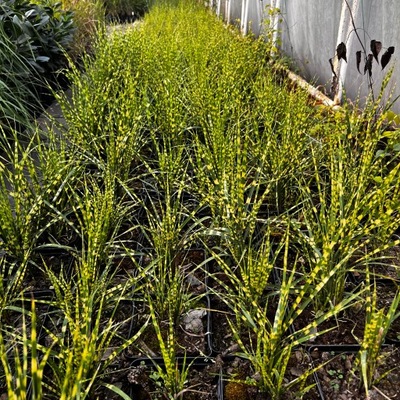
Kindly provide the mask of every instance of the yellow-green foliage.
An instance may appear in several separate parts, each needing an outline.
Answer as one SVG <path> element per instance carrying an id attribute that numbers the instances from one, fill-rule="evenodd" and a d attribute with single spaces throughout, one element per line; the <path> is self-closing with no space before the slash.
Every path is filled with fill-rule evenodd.
<path id="1" fill-rule="evenodd" d="M 349 270 L 365 274 L 366 268 L 383 260 L 381 254 L 400 244 L 394 235 L 400 224 L 399 133 L 388 132 L 378 104 L 370 101 L 362 115 L 346 107 L 335 116 L 317 111 L 307 103 L 307 94 L 291 86 L 270 67 L 270 45 L 243 35 L 227 26 L 197 1 L 158 1 L 141 22 L 105 33 L 97 29 L 104 15 L 100 0 L 64 0 L 64 7 L 74 10 L 79 27 L 75 53 L 86 49 L 92 35 L 98 35 L 90 54 L 83 55 L 81 69 L 74 68 L 69 72 L 72 96 L 58 95 L 66 122 L 61 135 L 39 133 L 28 143 L 4 141 L 0 172 L 0 231 L 2 247 L 17 264 L 1 263 L 2 273 L 14 276 L 1 287 L 1 312 L 15 299 L 28 266 L 39 267 L 56 291 L 54 327 L 62 325 L 60 335 L 49 333 L 55 344 L 48 361 L 55 379 L 46 385 L 58 399 L 90 398 L 101 383 L 113 358 L 139 337 L 141 330 L 107 356 L 103 357 L 124 323 L 113 320 L 121 300 L 145 290 L 141 298 L 148 315 L 142 329 L 152 320 L 166 368 L 157 370 L 165 385 L 164 395 L 177 398 L 189 389 L 186 385 L 188 365 L 178 371 L 176 361 L 176 332 L 181 315 L 193 299 L 188 290 L 185 267 L 175 261 L 184 247 L 196 244 L 209 249 L 213 263 L 208 282 L 232 314 L 230 333 L 259 376 L 258 385 L 276 400 L 287 390 L 302 386 L 310 372 L 290 380 L 286 373 L 293 347 L 321 336 L 321 324 L 362 299 L 363 288 L 357 286 L 351 294 L 344 291 Z M 369 298 L 368 315 L 360 360 L 364 379 L 369 387 L 377 355 L 376 344 L 384 335 L 378 326 L 391 323 Z M 73 256 L 73 273 L 55 272 L 34 253 L 49 246 L 66 250 Z M 151 261 L 139 266 L 136 249 L 151 245 Z M 291 330 L 291 325 L 314 310 L 316 317 Z M 133 261 L 126 271 L 119 267 L 117 260 Z M 3 346 L 0 356 L 7 369 L 7 359 Z M 107 387 L 120 394 L 122 390 L 105 383 Z M 25 350 L 35 352 L 32 342 Z M 121 283 L 114 285 L 116 272 Z"/>
<path id="2" fill-rule="evenodd" d="M 361 346 L 356 363 L 360 370 L 367 398 L 369 397 L 369 392 L 376 378 L 376 370 L 383 344 L 385 340 L 388 331 L 391 325 L 400 315 L 398 308 L 400 301 L 400 291 L 398 290 L 389 306 L 380 308 L 378 306 L 378 299 L 376 283 L 370 284 L 369 272 L 367 270 L 367 280 L 366 313 L 366 317 L 363 338 L 360 338 L 360 344 Z"/>

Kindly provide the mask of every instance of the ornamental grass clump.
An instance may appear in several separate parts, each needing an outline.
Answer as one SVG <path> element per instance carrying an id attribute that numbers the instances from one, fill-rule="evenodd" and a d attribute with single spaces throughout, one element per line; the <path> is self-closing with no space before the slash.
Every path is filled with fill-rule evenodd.
<path id="1" fill-rule="evenodd" d="M 9 140 L 8 136 L 3 133 L 1 140 L 3 155 L 0 165 L 0 209 L 0 236 L 3 248 L 7 254 L 20 260 L 27 259 L 26 255 L 46 244 L 51 244 L 54 232 L 60 232 L 64 223 L 63 219 L 68 211 L 68 192 L 66 188 L 79 175 L 79 167 L 64 146 L 54 135 L 50 134 L 45 139 L 37 128 L 31 127 L 28 134 L 28 142 L 23 142 L 15 130 L 13 140 Z"/>
<path id="2" fill-rule="evenodd" d="M 52 374 L 43 377 L 43 396 L 65 399 L 97 397 L 102 385 L 126 399 L 129 395 L 108 380 L 111 364 L 128 346 L 153 353 L 149 345 L 136 342 L 139 336 L 153 339 L 166 367 L 157 366 L 153 375 L 165 398 L 180 398 L 193 389 L 187 381 L 190 364 L 178 365 L 177 353 L 188 351 L 179 347 L 181 316 L 204 296 L 190 287 L 189 274 L 200 272 L 218 305 L 227 306 L 228 330 L 222 334 L 240 348 L 239 354 L 251 361 L 254 372 L 252 383 L 275 400 L 296 389 L 300 398 L 309 387 L 305 380 L 311 371 L 292 380 L 287 370 L 294 347 L 313 340 L 327 331 L 320 324 L 340 318 L 347 308 L 363 300 L 363 285 L 346 292 L 348 274 L 355 271 L 361 276 L 383 263 L 384 253 L 400 244 L 395 235 L 399 225 L 399 192 L 398 133 L 386 131 L 377 103 L 369 104 L 361 116 L 346 107 L 335 116 L 318 114 L 307 101 L 307 94 L 291 86 L 269 67 L 270 44 L 244 36 L 227 26 L 196 2 L 177 1 L 157 3 L 139 24 L 100 34 L 90 53 L 83 55 L 81 69 L 73 67 L 69 74 L 72 96 L 57 94 L 67 124 L 58 133 L 27 130 L 25 137 L 4 135 L 0 174 L 0 233 L 2 249 L 8 254 L 1 261 L 0 311 L 2 319 L 14 307 L 29 267 L 39 268 L 56 292 L 46 333 L 48 343 L 37 349 L 28 341 L 21 370 L 25 372 L 29 353 L 50 351 L 46 364 Z M 143 305 L 143 326 L 136 327 L 127 338 L 122 336 L 130 317 L 117 320 L 118 310 L 134 298 Z M 178 261 L 185 251 L 199 245 L 209 251 L 210 270 L 200 271 L 204 263 L 190 271 Z M 74 268 L 52 269 L 51 257 L 39 257 L 40 250 L 66 250 Z M 363 375 L 369 387 L 376 354 L 367 343 L 363 349 Z M 373 327 L 382 320 L 381 310 L 373 310 L 373 301 L 368 300 L 370 315 L 364 340 L 381 334 Z M 7 350 L 2 349 L 0 356 L 7 369 Z M 11 113 L 0 122 L 12 121 Z"/>
<path id="3" fill-rule="evenodd" d="M 151 319 L 157 338 L 160 347 L 161 355 L 164 364 L 163 366 L 155 363 L 155 369 L 157 370 L 157 374 L 152 376 L 162 381 L 156 381 L 156 383 L 160 388 L 160 392 L 168 399 L 173 400 L 183 398 L 183 394 L 186 392 L 192 391 L 191 388 L 187 388 L 187 380 L 189 369 L 191 365 L 186 362 L 186 353 L 183 358 L 184 360 L 183 365 L 178 364 L 176 353 L 176 325 L 172 314 L 170 314 L 167 321 L 161 322 L 168 325 L 166 336 L 161 329 L 161 323 L 159 320 L 159 316 L 156 315 L 152 300 L 148 298 L 150 307 Z"/>
<path id="4" fill-rule="evenodd" d="M 115 276 L 119 272 L 112 257 L 103 258 L 92 255 L 98 235 L 94 233 L 88 253 L 83 249 L 81 256 L 77 256 L 72 273 L 67 274 L 63 271 L 59 274 L 54 273 L 49 265 L 44 265 L 55 292 L 55 299 L 52 305 L 55 309 L 50 319 L 52 329 L 47 330 L 48 335 L 55 344 L 51 357 L 48 363 L 52 372 L 52 382 L 46 382 L 46 387 L 50 393 L 54 393 L 61 399 L 90 398 L 102 385 L 126 398 L 127 394 L 114 385 L 102 380 L 107 374 L 107 369 L 124 350 L 135 343 L 147 327 L 149 321 L 143 321 L 142 325 L 134 332 L 129 332 L 129 336 L 125 333 L 126 325 L 130 325 L 133 315 L 127 315 L 122 321 L 117 313 L 126 306 L 126 300 L 131 301 L 140 286 L 141 276 L 127 276 L 125 280 L 116 284 Z M 98 240 L 97 249 L 105 251 L 103 240 Z M 96 226 L 105 226 L 97 218 Z"/>
<path id="5" fill-rule="evenodd" d="M 124 215 L 127 210 L 116 198 L 115 194 L 116 182 L 113 177 L 106 176 L 104 182 L 100 182 L 100 184 L 93 179 L 85 179 L 82 183 L 82 190 L 74 190 L 72 200 L 74 212 L 73 217 L 75 220 L 75 228 L 81 237 L 82 257 L 88 264 L 94 266 L 106 263 L 116 250 L 116 244 L 114 240 L 120 227 Z M 90 277 L 89 281 L 96 280 L 97 275 L 94 270 Z"/>
<path id="6" fill-rule="evenodd" d="M 86 73 L 82 76 L 80 70 L 73 68 L 69 76 L 72 83 L 72 99 L 68 98 L 66 94 L 56 96 L 61 105 L 68 128 L 65 134 L 65 139 L 85 158 L 88 165 L 99 171 L 108 171 L 124 184 L 135 167 L 138 159 L 138 153 L 143 145 L 143 121 L 144 108 L 138 93 L 138 78 L 134 72 L 126 66 L 126 60 L 130 56 L 121 34 L 117 36 L 107 44 L 107 38 L 103 36 L 99 37 L 98 49 L 95 60 L 87 56 L 84 61 Z M 117 58 L 111 66 L 110 58 Z"/>
<path id="7" fill-rule="evenodd" d="M 264 203 L 263 209 L 270 215 L 294 214 L 298 208 L 301 189 L 297 181 L 300 177 L 309 176 L 313 170 L 313 154 L 318 157 L 321 150 L 321 138 L 325 128 L 323 122 L 316 117 L 314 109 L 309 105 L 306 93 L 294 88 L 287 82 L 279 80 L 273 73 L 260 74 L 254 84 L 254 99 L 250 110 L 253 127 L 248 137 L 252 144 L 250 148 L 253 162 L 262 160 L 259 182 L 272 182 L 272 186 Z"/>
<path id="8" fill-rule="evenodd" d="M 172 149 L 167 143 L 161 143 L 157 150 L 157 155 L 153 161 L 153 166 L 148 165 L 148 171 L 140 179 L 143 186 L 140 202 L 143 208 L 145 215 L 141 228 L 146 240 L 158 256 L 166 257 L 167 262 L 171 262 L 180 250 L 190 247 L 194 235 L 201 227 L 194 217 L 197 208 L 191 210 L 185 205 L 184 196 L 187 180 L 187 162 L 183 146 L 176 146 Z"/>
<path id="9" fill-rule="evenodd" d="M 245 307 L 251 308 L 256 304 L 265 304 L 268 298 L 277 288 L 274 281 L 274 268 L 281 250 L 281 245 L 276 248 L 271 240 L 270 232 L 267 230 L 258 245 L 254 245 L 251 241 L 247 244 L 247 248 L 240 247 L 242 251 L 239 255 L 238 249 L 228 241 L 228 244 L 219 248 L 209 249 L 211 255 L 211 259 L 217 263 L 217 273 L 210 274 L 210 278 L 218 283 L 218 290 L 214 295 L 219 296 L 221 291 L 225 293 L 223 297 L 224 302 L 232 308 L 239 297 Z M 218 277 L 223 273 L 223 280 Z M 213 292 L 212 288 L 209 289 Z"/>
<path id="10" fill-rule="evenodd" d="M 374 125 L 373 129 L 369 128 L 360 133 L 362 127 L 359 118 L 350 122 L 351 115 L 347 115 L 349 126 L 338 123 L 334 130 L 327 130 L 325 138 L 321 145 L 321 151 L 312 153 L 314 173 L 301 176 L 299 181 L 301 210 L 293 225 L 293 233 L 302 249 L 305 263 L 305 273 L 312 274 L 315 270 L 316 285 L 324 278 L 331 274 L 331 278 L 321 292 L 321 297 L 317 298 L 316 308 L 322 310 L 341 301 L 345 295 L 345 287 L 349 272 L 355 270 L 363 272 L 366 262 L 371 263 L 372 258 L 378 259 L 381 252 L 399 245 L 395 235 L 400 223 L 398 211 L 399 187 L 399 167 L 393 165 L 393 158 L 383 157 L 379 149 L 382 139 L 382 129 L 379 122 Z M 355 135 L 364 137 L 355 139 Z"/>
<path id="11" fill-rule="evenodd" d="M 216 293 L 231 309 L 235 318 L 228 320 L 233 336 L 240 349 L 237 354 L 249 360 L 257 377 L 257 381 L 252 382 L 262 392 L 277 400 L 289 391 L 295 388 L 302 395 L 312 387 L 306 385 L 306 380 L 314 371 L 310 370 L 293 379 L 289 380 L 286 373 L 289 361 L 294 347 L 313 340 L 318 336 L 334 328 L 325 329 L 321 331 L 316 330 L 321 324 L 331 318 L 336 316 L 355 302 L 358 294 L 350 295 L 333 308 L 322 314 L 316 315 L 315 319 L 299 329 L 293 329 L 294 322 L 299 319 L 326 284 L 329 279 L 324 279 L 316 288 L 313 283 L 313 278 L 305 275 L 299 280 L 298 255 L 292 260 L 293 255 L 289 256 L 290 242 L 290 237 L 287 233 L 282 239 L 281 243 L 273 259 L 282 269 L 281 279 L 275 290 L 273 285 L 266 285 L 263 300 L 253 298 L 251 287 L 244 285 L 238 291 L 224 284 L 225 293 Z M 223 269 L 230 276 L 236 273 L 235 268 L 229 273 L 228 268 Z"/>
<path id="12" fill-rule="evenodd" d="M 186 273 L 177 261 L 179 254 L 191 247 L 197 232 L 203 227 L 194 217 L 195 210 L 189 211 L 183 202 L 183 192 L 186 186 L 186 168 L 187 163 L 183 146 L 176 146 L 172 149 L 168 138 L 158 142 L 154 141 L 155 152 L 152 166 L 144 162 L 148 168 L 148 172 L 142 176 L 143 190 L 140 201 L 145 213 L 145 217 L 141 223 L 141 229 L 149 248 L 142 251 L 149 252 L 153 258 L 146 273 L 147 286 L 146 291 L 153 294 L 149 299 L 160 320 L 170 319 L 176 329 L 180 317 L 187 307 L 189 297 L 187 284 L 185 283 Z"/>

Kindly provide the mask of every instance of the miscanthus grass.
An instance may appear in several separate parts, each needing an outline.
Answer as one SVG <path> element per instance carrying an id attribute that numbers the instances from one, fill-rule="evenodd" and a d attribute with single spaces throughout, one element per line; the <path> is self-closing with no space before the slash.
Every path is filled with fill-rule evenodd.
<path id="1" fill-rule="evenodd" d="M 379 263 L 380 254 L 389 249 L 398 245 L 397 231 L 399 226 L 399 168 L 393 161 L 398 155 L 387 146 L 386 150 L 380 149 L 384 142 L 384 127 L 382 119 L 377 119 L 378 105 L 371 104 L 364 112 L 364 116 L 355 118 L 349 111 L 346 124 L 336 124 L 334 131 L 326 130 L 323 142 L 321 142 L 322 152 L 313 151 L 312 155 L 314 167 L 311 175 L 302 175 L 299 182 L 301 205 L 300 217 L 294 225 L 294 232 L 301 246 L 306 267 L 305 273 L 310 273 L 314 269 L 318 270 L 316 283 L 336 269 L 335 273 L 322 291 L 316 307 L 322 310 L 341 301 L 344 296 L 346 280 L 349 272 L 356 270 L 363 271 L 373 258 Z"/>
<path id="2" fill-rule="evenodd" d="M 73 154 L 66 150 L 65 146 L 51 133 L 45 139 L 37 128 L 31 127 L 30 132 L 30 138 L 28 142 L 18 140 L 18 133 L 14 131 L 13 141 L 6 136 L 2 136 L 3 150 L 0 162 L 0 205 L 1 209 L 0 224 L 0 236 L 3 248 L 8 255 L 20 260 L 26 259 L 28 254 L 40 247 L 45 243 L 49 244 L 55 236 L 59 236 L 54 241 L 59 240 L 63 229 L 61 216 L 68 213 L 68 194 L 65 189 L 79 174 L 80 167 L 73 158 Z"/>
<path id="3" fill-rule="evenodd" d="M 369 392 L 376 380 L 376 369 L 381 358 L 381 350 L 387 334 L 392 324 L 400 315 L 398 308 L 400 301 L 400 293 L 397 289 L 392 300 L 387 307 L 378 307 L 378 297 L 376 281 L 371 282 L 369 273 L 367 269 L 366 282 L 367 286 L 365 303 L 366 311 L 366 317 L 363 337 L 359 338 L 360 346 L 357 359 L 354 367 L 359 369 L 366 394 L 366 398 L 369 398 Z"/>
<path id="4" fill-rule="evenodd" d="M 35 301 L 31 300 L 30 312 L 22 307 L 22 326 L 20 334 L 12 333 L 10 327 L 4 327 L 2 323 L 0 326 L 0 355 L 3 374 L 6 384 L 7 398 L 16 400 L 23 399 L 32 399 L 39 400 L 43 398 L 43 385 L 44 369 L 50 356 L 52 350 L 52 346 L 45 349 L 39 344 L 38 335 L 39 334 Z"/>
<path id="5" fill-rule="evenodd" d="M 297 268 L 298 257 L 289 256 L 290 241 L 288 232 L 283 237 L 277 248 L 269 256 L 264 252 L 271 246 L 270 237 L 266 236 L 264 244 L 258 252 L 244 254 L 238 265 L 233 267 L 225 264 L 224 259 L 215 254 L 215 258 L 220 267 L 226 274 L 232 285 L 226 284 L 215 277 L 224 290 L 213 293 L 227 304 L 232 311 L 233 318 L 228 320 L 233 335 L 240 349 L 237 354 L 249 360 L 258 379 L 252 383 L 258 386 L 261 391 L 269 395 L 273 399 L 279 399 L 286 392 L 295 388 L 302 395 L 311 387 L 306 385 L 306 380 L 313 371 L 308 371 L 296 378 L 289 380 L 285 378 L 286 371 L 294 346 L 307 342 L 328 331 L 329 329 L 317 331 L 317 328 L 325 321 L 337 315 L 352 304 L 359 294 L 354 294 L 346 298 L 333 308 L 318 316 L 300 329 L 289 331 L 295 321 L 299 319 L 326 284 L 329 278 L 325 278 L 315 288 L 312 276 L 303 276 L 301 282 L 297 278 Z M 282 274 L 279 282 L 268 280 L 268 275 L 264 275 L 264 279 L 259 279 L 261 274 L 270 272 L 275 264 L 281 265 Z M 258 279 L 250 280 L 253 269 L 248 268 L 256 263 L 260 266 L 261 261 L 266 268 L 258 272 Z"/>
<path id="6" fill-rule="evenodd" d="M 269 66 L 269 43 L 242 36 L 195 2 L 157 3 L 138 25 L 106 35 L 100 34 L 91 54 L 83 56 L 83 71 L 73 68 L 69 75 L 72 83 L 72 99 L 57 94 L 67 123 L 62 134 L 35 132 L 26 141 L 3 139 L 3 154 L 0 164 L 0 234 L 2 247 L 9 257 L 2 260 L 2 272 L 8 279 L 0 285 L 2 312 L 17 298 L 28 266 L 39 267 L 49 279 L 55 291 L 53 326 L 47 333 L 53 343 L 46 348 L 27 342 L 18 372 L 25 373 L 29 353 L 41 352 L 52 373 L 53 381 L 43 380 L 43 389 L 56 398 L 88 398 L 103 384 L 125 399 L 128 394 L 107 382 L 107 367 L 128 346 L 132 346 L 151 322 L 167 369 L 157 369 L 165 397 L 180 398 L 189 388 L 185 382 L 189 365 L 180 370 L 176 363 L 176 331 L 181 313 L 193 304 L 184 272 L 175 261 L 183 249 L 199 244 L 207 249 L 214 269 L 208 274 L 215 293 L 231 310 L 230 331 L 243 356 L 249 359 L 260 378 L 257 384 L 275 400 L 294 387 L 304 393 L 307 374 L 289 382 L 284 377 L 293 348 L 324 333 L 317 328 L 363 298 L 361 286 L 349 293 L 344 290 L 349 272 L 371 271 L 392 247 L 398 246 L 399 208 L 398 132 L 387 131 L 378 103 L 369 103 L 362 114 L 347 107 L 335 115 L 316 112 L 302 91 L 292 87 Z M 116 321 L 116 312 L 124 300 L 139 296 L 149 311 L 144 326 L 124 340 L 118 332 L 125 321 Z M 73 272 L 55 271 L 36 254 L 47 247 L 67 250 L 73 259 Z M 365 344 L 362 360 L 364 381 L 369 385 L 376 354 Z M 382 316 L 369 300 L 370 317 L 365 330 L 374 333 L 375 321 Z M 297 329 L 290 328 L 313 308 L 316 318 Z M 6 347 L 2 347 L 0 356 L 9 377 L 12 372 Z M 131 260 L 129 274 L 120 267 L 120 259 Z M 152 256 L 146 266 L 136 261 L 143 254 Z M 109 352 L 115 339 L 123 341 L 115 349 Z M 36 367 L 39 386 L 41 363 Z"/>
<path id="7" fill-rule="evenodd" d="M 72 95 L 70 100 L 64 93 L 58 96 L 68 128 L 65 134 L 65 140 L 82 154 L 89 166 L 100 171 L 108 171 L 123 183 L 128 179 L 138 157 L 138 153 L 143 144 L 143 132 L 144 106 L 140 98 L 139 76 L 129 66 L 129 54 L 132 50 L 121 34 L 115 33 L 115 37 L 109 38 L 99 34 L 97 46 L 96 59 L 88 56 L 84 59 L 85 72 L 83 76 L 78 69 L 73 68 L 70 74 L 72 85 Z M 114 57 L 113 65 L 117 68 L 110 68 L 110 61 Z"/>

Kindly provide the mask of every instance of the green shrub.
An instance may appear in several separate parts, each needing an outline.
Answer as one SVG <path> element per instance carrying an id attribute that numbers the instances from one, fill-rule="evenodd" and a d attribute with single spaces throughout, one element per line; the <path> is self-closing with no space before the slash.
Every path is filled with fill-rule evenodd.
<path id="1" fill-rule="evenodd" d="M 0 3 L 0 38 L 2 45 L 0 49 L 0 85 L 1 89 L 0 102 L 0 126 L 8 131 L 10 127 L 19 131 L 25 126 L 35 112 L 41 111 L 41 101 L 43 101 L 43 95 L 49 93 L 48 84 L 56 82 L 56 72 L 66 65 L 66 59 L 64 51 L 72 41 L 74 30 L 72 13 L 61 11 L 60 4 L 48 5 L 42 5 L 30 3 L 25 0 L 8 0 Z"/>
<path id="2" fill-rule="evenodd" d="M 0 22 L 3 28 L 3 33 L 12 41 L 16 52 L 27 60 L 32 67 L 41 73 L 53 72 L 65 65 L 64 49 L 67 49 L 72 40 L 74 30 L 72 14 L 71 12 L 62 11 L 59 3 L 52 6 L 44 6 L 30 3 L 24 0 L 7 0 L 0 5 Z"/>

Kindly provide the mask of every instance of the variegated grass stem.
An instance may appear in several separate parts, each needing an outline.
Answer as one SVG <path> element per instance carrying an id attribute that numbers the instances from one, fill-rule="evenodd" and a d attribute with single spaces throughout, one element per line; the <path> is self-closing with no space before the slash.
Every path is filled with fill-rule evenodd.
<path id="1" fill-rule="evenodd" d="M 381 358 L 382 346 L 384 344 L 386 336 L 392 324 L 400 315 L 398 308 L 400 301 L 400 291 L 396 287 L 394 297 L 388 307 L 378 307 L 378 292 L 375 277 L 371 284 L 370 274 L 367 267 L 366 278 L 366 290 L 365 307 L 366 317 L 363 337 L 359 338 L 361 347 L 354 367 L 360 369 L 363 384 L 365 389 L 366 398 L 369 398 L 369 392 L 372 386 L 375 382 L 376 372 L 377 367 Z M 391 371 L 386 371 L 384 375 Z"/>

